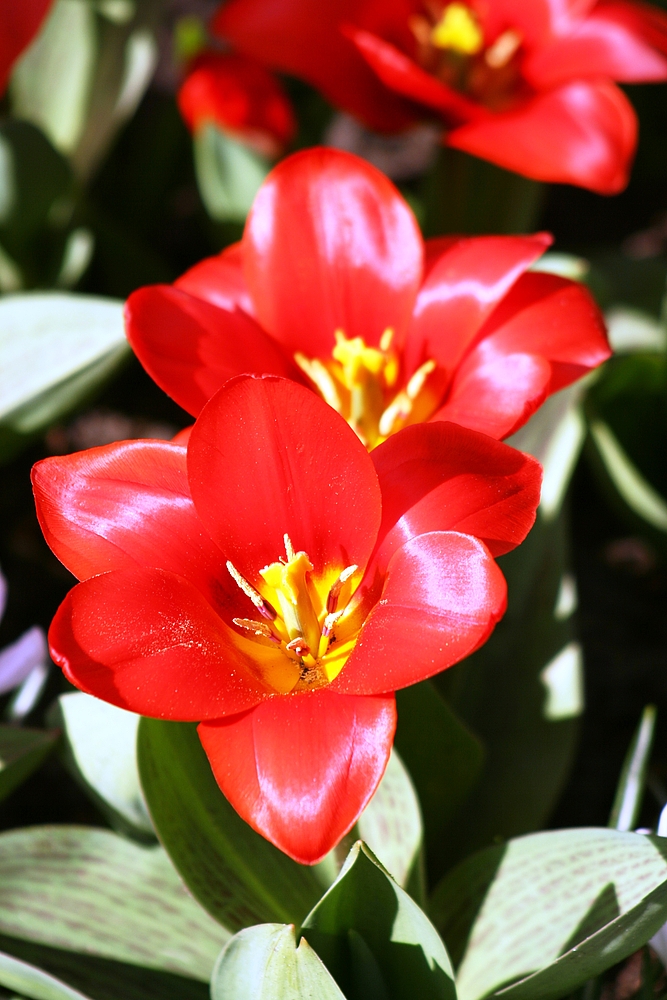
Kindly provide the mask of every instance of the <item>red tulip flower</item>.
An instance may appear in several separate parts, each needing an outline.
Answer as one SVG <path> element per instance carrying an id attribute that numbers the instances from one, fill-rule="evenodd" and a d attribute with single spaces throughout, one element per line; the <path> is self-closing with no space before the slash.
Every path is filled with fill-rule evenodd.
<path id="1" fill-rule="evenodd" d="M 178 94 L 178 105 L 184 120 L 193 133 L 210 122 L 268 158 L 277 158 L 294 136 L 296 125 L 290 101 L 277 78 L 262 65 L 241 55 L 208 51 L 197 56 L 190 66 Z"/>
<path id="2" fill-rule="evenodd" d="M 369 449 L 405 426 L 429 420 L 450 420 L 501 439 L 519 428 L 545 399 L 605 360 L 610 352 L 601 315 L 586 289 L 571 280 L 527 270 L 551 243 L 548 235 L 423 240 L 411 210 L 391 182 L 362 159 L 331 149 L 310 149 L 283 160 L 271 173 L 256 196 L 241 243 L 195 266 L 174 284 L 143 287 L 130 296 L 126 309 L 127 332 L 133 349 L 152 378 L 194 417 L 228 378 L 247 371 L 291 377 L 310 386 L 346 418 Z"/>
<path id="3" fill-rule="evenodd" d="M 4 90 L 12 68 L 15 62 L 37 33 L 54 0 L 0 0 L 0 95 Z"/>
<path id="4" fill-rule="evenodd" d="M 395 727 L 394 690 L 427 678 L 463 658 L 486 640 L 505 608 L 506 584 L 493 557 L 518 545 L 534 523 L 542 470 L 534 459 L 476 432 L 446 422 L 409 428 L 369 454 L 344 420 L 313 393 L 289 380 L 246 376 L 230 381 L 202 410 L 186 447 L 163 441 L 126 441 L 40 462 L 32 472 L 40 524 L 53 551 L 82 582 L 69 593 L 54 618 L 49 637 L 52 656 L 75 686 L 115 705 L 156 718 L 200 722 L 198 733 L 220 788 L 240 815 L 264 836 L 301 863 L 316 863 L 349 831 L 376 788 L 387 763 Z"/>
<path id="5" fill-rule="evenodd" d="M 219 11 L 213 28 L 247 54 L 302 78 L 320 89 L 328 99 L 376 130 L 399 130 L 425 113 L 445 120 L 447 144 L 526 176 L 545 181 L 576 184 L 606 195 L 624 189 L 636 145 L 637 119 L 629 102 L 613 81 L 634 82 L 667 80 L 667 14 L 650 5 L 630 0 L 389 0 L 379 4 L 361 0 L 230 0 Z"/>

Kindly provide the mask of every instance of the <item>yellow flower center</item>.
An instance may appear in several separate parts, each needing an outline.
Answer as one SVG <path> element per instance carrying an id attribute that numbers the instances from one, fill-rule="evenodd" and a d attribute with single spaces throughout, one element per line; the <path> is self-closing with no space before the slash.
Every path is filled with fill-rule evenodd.
<path id="1" fill-rule="evenodd" d="M 483 34 L 474 14 L 465 4 L 455 2 L 449 4 L 445 7 L 439 20 L 431 30 L 430 39 L 432 44 L 438 48 L 451 50 L 464 55 L 475 55 L 483 48 Z"/>
<path id="2" fill-rule="evenodd" d="M 400 368 L 398 355 L 392 348 L 394 331 L 389 327 L 383 334 L 378 348 L 369 347 L 361 337 L 348 339 L 341 330 L 335 332 L 335 345 L 330 359 L 309 358 L 299 352 L 295 356 L 295 361 L 311 381 L 326 402 L 344 417 L 367 448 L 371 449 L 406 425 L 426 420 L 435 412 L 444 392 L 445 373 L 431 360 L 426 361 L 414 374 L 402 389 L 397 390 Z"/>
<path id="3" fill-rule="evenodd" d="M 528 91 L 520 70 L 523 35 L 514 28 L 508 28 L 495 38 L 490 45 L 486 45 L 483 31 L 475 10 L 463 2 L 455 2 L 440 6 L 438 0 L 424 0 L 423 10 L 415 12 L 408 17 L 408 25 L 415 39 L 416 46 L 415 57 L 421 66 L 447 86 L 466 94 L 490 109 L 498 112 L 508 110 L 524 97 Z"/>
<path id="4" fill-rule="evenodd" d="M 239 587 L 252 602 L 262 619 L 234 618 L 233 622 L 239 630 L 239 644 L 252 654 L 262 678 L 280 694 L 325 686 L 333 681 L 343 667 L 356 642 L 358 629 L 351 600 L 358 578 L 358 566 L 350 565 L 337 574 L 330 573 L 318 578 L 313 574 L 313 566 L 305 551 L 295 551 L 286 533 L 284 539 L 287 558 L 270 564 L 259 571 L 263 582 L 257 590 L 238 571 L 231 562 L 227 562 L 228 571 Z M 251 640 L 252 645 L 247 647 L 243 639 Z"/>

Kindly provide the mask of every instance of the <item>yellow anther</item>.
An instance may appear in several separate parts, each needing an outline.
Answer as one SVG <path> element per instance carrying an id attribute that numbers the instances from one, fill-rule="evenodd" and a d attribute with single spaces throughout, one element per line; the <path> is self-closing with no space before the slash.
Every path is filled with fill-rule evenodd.
<path id="1" fill-rule="evenodd" d="M 500 69 L 508 64 L 522 44 L 522 36 L 518 31 L 511 29 L 502 33 L 487 50 L 485 53 L 484 58 L 487 65 L 494 69 Z"/>
<path id="2" fill-rule="evenodd" d="M 483 34 L 474 13 L 463 3 L 454 2 L 446 6 L 439 21 L 432 29 L 430 39 L 433 45 L 442 49 L 448 49 L 464 55 L 475 55 L 483 48 Z"/>
<path id="3" fill-rule="evenodd" d="M 380 349 L 385 353 L 389 351 L 391 347 L 394 338 L 395 332 L 393 328 L 387 327 L 383 333 L 380 340 Z"/>
<path id="4" fill-rule="evenodd" d="M 295 361 L 299 367 L 314 384 L 325 402 L 341 414 L 343 410 L 343 402 L 340 391 L 333 376 L 324 364 L 317 358 L 309 359 L 298 351 L 294 356 Z"/>
<path id="5" fill-rule="evenodd" d="M 287 557 L 288 561 L 295 560 L 295 551 L 293 545 L 289 536 L 287 533 L 284 533 L 283 539 Z M 312 565 L 308 568 L 312 569 Z"/>
<path id="6" fill-rule="evenodd" d="M 405 389 L 406 394 L 410 400 L 415 400 L 422 390 L 428 377 L 436 369 L 436 363 L 432 360 L 428 360 L 412 375 Z"/>
<path id="7" fill-rule="evenodd" d="M 276 619 L 276 611 L 240 573 L 230 561 L 226 561 L 226 568 L 236 583 L 242 591 L 252 602 L 255 606 L 267 619 L 272 620 Z"/>

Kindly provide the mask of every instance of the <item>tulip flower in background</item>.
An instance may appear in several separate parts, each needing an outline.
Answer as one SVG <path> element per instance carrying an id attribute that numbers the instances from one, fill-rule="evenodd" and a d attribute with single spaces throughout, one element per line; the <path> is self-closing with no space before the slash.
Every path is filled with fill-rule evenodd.
<path id="1" fill-rule="evenodd" d="M 321 90 L 330 101 L 378 131 L 398 131 L 420 118 L 436 116 L 444 120 L 446 144 L 536 180 L 579 185 L 606 195 L 624 189 L 637 142 L 637 119 L 629 101 L 613 81 L 624 83 L 667 80 L 667 15 L 654 6 L 629 0 L 565 0 L 445 2 L 441 0 L 391 0 L 379 5 L 359 0 L 271 0 L 231 0 L 220 8 L 212 29 L 252 57 L 304 79 Z"/>
<path id="2" fill-rule="evenodd" d="M 15 62 L 37 33 L 54 0 L 1 0 L 0 5 L 0 94 L 4 91 L 11 70 Z"/>
<path id="3" fill-rule="evenodd" d="M 296 128 L 296 123 L 290 101 L 277 78 L 262 65 L 242 55 L 209 51 L 203 51 L 191 62 L 178 93 L 178 105 L 187 126 L 194 133 L 207 124 L 213 124 L 268 159 L 276 159 L 293 138 Z"/>
<path id="4" fill-rule="evenodd" d="M 391 182 L 362 159 L 331 149 L 311 149 L 291 156 L 273 170 L 257 195 L 241 242 L 195 266 L 174 284 L 144 287 L 131 295 L 126 305 L 126 326 L 131 345 L 151 377 L 194 417 L 209 399 L 232 376 L 250 371 L 290 377 L 311 387 L 343 415 L 370 449 L 402 428 L 428 420 L 450 420 L 501 439 L 516 431 L 548 397 L 603 362 L 610 354 L 601 314 L 587 290 L 574 281 L 528 270 L 552 242 L 548 235 L 423 240 L 411 210 Z"/>
<path id="5" fill-rule="evenodd" d="M 38 514 L 46 538 L 56 555 L 83 581 L 68 594 L 49 631 L 52 655 L 76 687 L 116 705 L 151 717 L 200 722 L 199 734 L 220 788 L 241 816 L 286 853 L 302 863 L 317 863 L 352 827 L 381 779 L 390 753 L 396 718 L 393 692 L 445 669 L 482 645 L 505 610 L 507 585 L 493 557 L 521 543 L 534 521 L 542 473 L 537 461 L 484 435 L 445 422 L 410 428 L 368 454 L 344 420 L 311 392 L 289 380 L 246 376 L 230 381 L 202 411 L 187 446 L 155 441 L 125 442 L 39 462 L 32 471 Z"/>

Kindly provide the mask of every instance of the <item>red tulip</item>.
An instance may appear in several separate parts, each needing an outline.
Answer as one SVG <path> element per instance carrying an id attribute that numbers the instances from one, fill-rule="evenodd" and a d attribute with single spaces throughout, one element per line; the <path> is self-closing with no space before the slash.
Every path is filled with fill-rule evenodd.
<path id="1" fill-rule="evenodd" d="M 411 211 L 389 179 L 361 159 L 330 149 L 311 149 L 289 157 L 272 171 L 256 197 L 241 243 L 195 266 L 174 284 L 145 287 L 130 295 L 126 309 L 127 332 L 133 349 L 152 378 L 194 417 L 227 379 L 242 372 L 271 373 L 300 380 L 315 389 L 348 420 L 369 448 L 403 427 L 426 420 L 452 420 L 500 439 L 518 429 L 547 397 L 605 360 L 610 353 L 601 316 L 587 290 L 573 281 L 527 270 L 551 243 L 548 235 L 423 240 Z"/>
<path id="2" fill-rule="evenodd" d="M 608 195 L 624 189 L 636 145 L 637 121 L 631 105 L 613 81 L 632 82 L 667 80 L 667 15 L 653 6 L 629 0 L 394 0 L 230 0 L 219 10 L 213 28 L 251 56 L 302 78 L 321 89 L 328 99 L 376 130 L 397 130 L 424 114 L 443 118 L 449 145 L 538 180 L 576 184 Z"/>
<path id="3" fill-rule="evenodd" d="M 212 123 L 269 158 L 277 157 L 293 137 L 296 127 L 292 106 L 278 79 L 262 65 L 241 55 L 208 51 L 199 55 L 190 66 L 178 94 L 178 106 L 186 123 L 193 133 L 208 123 Z"/>
<path id="4" fill-rule="evenodd" d="M 0 95 L 4 90 L 12 68 L 15 62 L 37 33 L 54 0 L 0 0 Z"/>
<path id="5" fill-rule="evenodd" d="M 243 819 L 300 863 L 315 863 L 349 831 L 376 788 L 387 762 L 395 726 L 394 690 L 429 677 L 466 656 L 486 640 L 505 608 L 506 583 L 493 557 L 518 545 L 534 521 L 542 471 L 534 459 L 476 432 L 443 422 L 406 429 L 369 454 L 342 418 L 313 393 L 287 379 L 246 376 L 231 381 L 203 408 L 186 447 L 162 441 L 126 441 L 40 462 L 32 470 L 37 509 L 44 535 L 54 552 L 80 580 L 59 608 L 50 630 L 51 655 L 76 687 L 121 707 L 156 718 L 200 722 L 198 732 L 220 788 Z"/>

